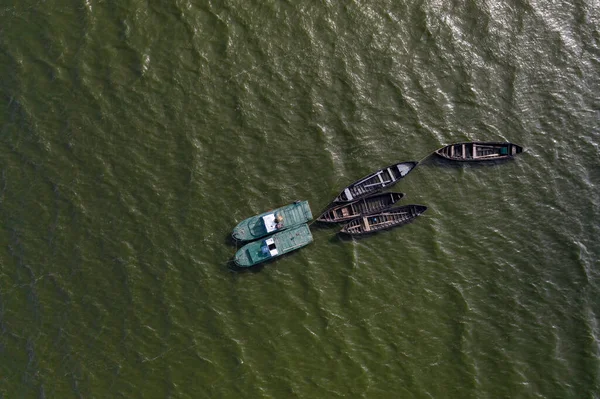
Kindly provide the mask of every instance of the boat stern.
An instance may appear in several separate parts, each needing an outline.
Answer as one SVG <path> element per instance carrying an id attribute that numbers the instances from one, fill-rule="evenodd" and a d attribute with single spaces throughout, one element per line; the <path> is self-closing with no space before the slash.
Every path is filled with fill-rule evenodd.
<path id="1" fill-rule="evenodd" d="M 263 223 L 261 218 L 256 217 L 252 217 L 245 220 L 239 223 L 233 230 L 231 235 L 234 240 L 239 241 L 251 241 L 266 235 L 268 234 Z"/>
<path id="2" fill-rule="evenodd" d="M 301 202 L 304 213 L 305 219 L 306 222 L 310 221 L 313 219 L 313 215 L 309 205 L 308 201 L 303 201 Z"/>
<path id="3" fill-rule="evenodd" d="M 234 261 L 237 266 L 244 267 L 249 267 L 263 262 L 279 255 L 273 238 L 269 238 L 264 240 L 255 241 L 246 245 L 238 250 L 235 255 Z"/>
<path id="4" fill-rule="evenodd" d="M 250 239 L 250 232 L 245 223 L 241 222 L 243 223 L 238 224 L 233 230 L 231 235 L 234 240 L 239 241 L 245 241 Z"/>
<path id="5" fill-rule="evenodd" d="M 234 257 L 234 261 L 237 266 L 242 267 L 248 267 L 254 265 L 251 261 L 250 255 L 247 248 L 243 247 L 237 251 Z"/>
<path id="6" fill-rule="evenodd" d="M 520 146 L 515 144 L 512 144 L 512 155 L 515 155 L 523 152 L 523 147 Z"/>
<path id="7" fill-rule="evenodd" d="M 424 213 L 428 208 L 427 206 L 421 205 L 416 205 L 415 207 L 416 215 L 420 215 Z"/>
<path id="8" fill-rule="evenodd" d="M 353 199 L 352 195 L 350 192 L 349 188 L 345 188 L 338 196 L 336 196 L 332 202 L 335 203 L 339 204 L 349 202 Z"/>

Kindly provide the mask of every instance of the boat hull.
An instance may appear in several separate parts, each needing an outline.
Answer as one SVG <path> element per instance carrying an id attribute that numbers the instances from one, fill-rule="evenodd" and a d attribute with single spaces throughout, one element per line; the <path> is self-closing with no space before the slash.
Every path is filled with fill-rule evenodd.
<path id="1" fill-rule="evenodd" d="M 521 146 L 508 142 L 465 142 L 463 143 L 457 143 L 445 146 L 435 151 L 438 156 L 449 160 L 461 162 L 482 162 L 493 161 L 512 158 L 524 150 Z"/>
<path id="2" fill-rule="evenodd" d="M 413 161 L 394 164 L 380 169 L 373 173 L 362 178 L 348 186 L 332 201 L 335 203 L 344 203 L 351 202 L 378 192 L 390 187 L 395 184 L 413 170 L 419 162 Z"/>
<path id="3" fill-rule="evenodd" d="M 313 237 L 307 224 L 303 224 L 298 226 L 276 233 L 264 239 L 251 242 L 245 245 L 237 251 L 234 257 L 235 264 L 240 267 L 249 267 L 272 260 L 283 255 L 303 247 L 307 245 L 313 241 Z"/>
<path id="4" fill-rule="evenodd" d="M 372 213 L 358 218 L 351 221 L 342 227 L 339 233 L 357 236 L 372 234 L 377 232 L 387 230 L 407 224 L 411 222 L 427 210 L 427 207 L 422 205 L 405 205 L 378 212 Z"/>
<path id="5" fill-rule="evenodd" d="M 323 214 L 315 220 L 322 223 L 340 223 L 349 221 L 362 215 L 383 210 L 392 206 L 405 196 L 403 193 L 393 192 L 386 192 L 384 193 L 376 193 L 355 201 L 335 206 L 326 210 Z"/>
<path id="6" fill-rule="evenodd" d="M 313 218 L 308 201 L 297 201 L 291 204 L 253 216 L 242 221 L 233 229 L 232 236 L 234 240 L 241 241 L 250 241 L 265 237 L 277 232 L 300 225 L 309 221 Z"/>

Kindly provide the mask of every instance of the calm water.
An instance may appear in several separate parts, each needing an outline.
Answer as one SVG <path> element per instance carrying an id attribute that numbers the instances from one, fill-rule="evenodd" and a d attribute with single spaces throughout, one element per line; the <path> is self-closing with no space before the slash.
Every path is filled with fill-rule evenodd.
<path id="1" fill-rule="evenodd" d="M 7 0 L 0 8 L 0 398 L 7 398 L 487 398 L 600 398 L 600 286 L 600 167 L 600 4 L 597 0 L 476 2 L 427 1 L 188 1 Z M 228 239 L 231 229 L 242 219 L 297 199 L 309 199 L 315 217 L 346 184 L 382 166 L 411 159 L 424 161 L 393 189 L 407 194 L 401 202 L 427 205 L 430 209 L 412 225 L 360 240 L 339 239 L 336 228 L 313 227 L 314 244 L 249 273 L 231 271 L 228 263 L 237 248 Z M 514 161 L 485 166 L 453 165 L 428 156 L 437 147 L 462 140 L 508 140 L 526 148 Z"/>

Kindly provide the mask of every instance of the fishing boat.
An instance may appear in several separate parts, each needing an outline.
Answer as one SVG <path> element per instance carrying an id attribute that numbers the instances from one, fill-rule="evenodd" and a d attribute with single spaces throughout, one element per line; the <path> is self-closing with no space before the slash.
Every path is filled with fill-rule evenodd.
<path id="1" fill-rule="evenodd" d="M 515 155 L 523 151 L 522 147 L 509 142 L 466 142 L 448 145 L 435 151 L 436 154 L 444 158 L 455 161 L 468 162 L 477 162 L 498 160 L 511 158 Z"/>
<path id="2" fill-rule="evenodd" d="M 300 248 L 309 244 L 313 239 L 309 228 L 307 224 L 301 224 L 301 225 L 278 232 L 265 239 L 251 242 L 245 245 L 236 252 L 234 259 L 235 265 L 242 267 L 249 267 L 275 258 Z"/>
<path id="3" fill-rule="evenodd" d="M 320 216 L 315 221 L 326 223 L 335 223 L 346 222 L 362 215 L 386 209 L 392 206 L 403 198 L 404 194 L 397 192 L 386 192 L 382 193 L 377 193 L 349 203 L 338 205 L 328 209 Z"/>
<path id="4" fill-rule="evenodd" d="M 344 225 L 340 232 L 351 235 L 364 235 L 404 225 L 411 222 L 417 217 L 426 211 L 428 207 L 421 205 L 407 205 L 389 209 L 384 211 L 368 214 L 355 219 Z"/>
<path id="5" fill-rule="evenodd" d="M 413 161 L 394 164 L 379 170 L 369 175 L 364 177 L 345 188 L 332 202 L 339 203 L 351 202 L 387 188 L 397 183 L 400 179 L 404 177 L 416 166 L 418 162 Z"/>
<path id="6" fill-rule="evenodd" d="M 297 226 L 312 220 L 312 215 L 308 201 L 295 201 L 294 203 L 272 210 L 263 213 L 246 219 L 241 222 L 233 229 L 232 236 L 235 240 L 242 241 L 249 241 L 264 237 L 277 232 Z"/>

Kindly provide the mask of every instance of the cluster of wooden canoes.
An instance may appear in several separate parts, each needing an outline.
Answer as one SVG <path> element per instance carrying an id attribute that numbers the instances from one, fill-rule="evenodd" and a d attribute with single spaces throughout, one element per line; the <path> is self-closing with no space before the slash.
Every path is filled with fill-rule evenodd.
<path id="1" fill-rule="evenodd" d="M 333 201 L 330 207 L 320 216 L 316 220 L 323 223 L 346 223 L 339 232 L 351 235 L 363 235 L 407 224 L 423 213 L 428 207 L 421 205 L 415 205 L 393 206 L 405 195 L 401 193 L 382 191 L 395 184 L 409 173 L 418 165 L 417 161 L 399 163 L 382 168 L 360 179 L 343 189 Z M 475 162 L 494 161 L 511 158 L 523 151 L 522 147 L 509 142 L 465 142 L 448 145 L 438 149 L 434 153 L 448 160 L 463 162 Z"/>
<path id="2" fill-rule="evenodd" d="M 366 235 L 404 225 L 411 222 L 428 208 L 422 205 L 406 205 L 397 207 L 393 206 L 404 197 L 404 193 L 382 191 L 392 186 L 407 175 L 419 164 L 415 161 L 397 163 L 380 169 L 360 179 L 346 187 L 334 199 L 328 209 L 315 220 L 322 223 L 344 223 L 339 233 L 351 235 Z"/>
<path id="3" fill-rule="evenodd" d="M 399 206 L 394 206 L 405 196 L 401 192 L 384 192 L 407 175 L 418 165 L 418 161 L 409 161 L 386 166 L 354 182 L 343 189 L 334 199 L 330 205 L 315 221 L 323 223 L 343 223 L 340 233 L 351 235 L 366 235 L 404 225 L 411 222 L 427 210 L 427 206 L 414 204 Z M 235 227 L 232 236 L 236 241 L 247 241 L 245 245 L 237 251 L 234 260 L 238 266 L 245 267 L 256 265 L 307 245 L 313 240 L 308 223 L 313 217 L 307 201 L 295 201 L 294 203 L 245 219 Z M 509 159 L 523 151 L 522 147 L 508 142 L 470 142 L 452 144 L 438 149 L 434 153 L 447 160 L 463 162 L 479 162 Z"/>

